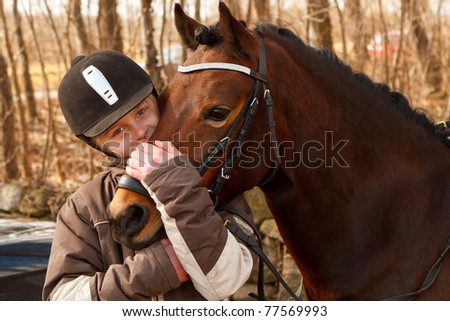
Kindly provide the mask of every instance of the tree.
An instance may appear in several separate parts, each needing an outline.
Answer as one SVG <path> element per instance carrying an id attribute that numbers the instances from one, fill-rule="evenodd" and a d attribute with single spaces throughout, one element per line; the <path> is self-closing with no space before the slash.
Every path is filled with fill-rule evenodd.
<path id="1" fill-rule="evenodd" d="M 123 43 L 121 33 L 121 26 L 119 17 L 117 13 L 117 4 L 116 0 L 99 0 L 98 8 L 99 8 L 97 19 L 97 23 L 98 27 L 100 43 L 99 44 L 100 49 L 113 49 L 118 51 L 123 52 Z"/>
<path id="2" fill-rule="evenodd" d="M 63 180 L 65 179 L 65 174 L 62 170 L 59 158 L 58 147 L 56 137 L 55 123 L 53 113 L 53 104 L 51 100 L 50 89 L 50 83 L 48 74 L 46 70 L 46 66 L 43 51 L 40 43 L 38 40 L 37 28 L 35 26 L 34 17 L 30 6 L 29 12 L 24 14 L 29 24 L 29 28 L 33 36 L 33 40 L 38 62 L 40 67 L 43 85 L 43 90 L 45 94 L 45 103 L 47 111 L 47 124 L 46 142 L 44 152 L 44 156 L 42 160 L 41 175 L 41 180 L 44 180 L 48 172 L 50 155 L 53 154 L 54 158 L 55 166 L 52 170 L 56 171 Z"/>
<path id="3" fill-rule="evenodd" d="M 308 16 L 309 22 L 312 26 L 314 31 L 317 38 L 317 42 L 324 48 L 333 49 L 332 32 L 332 28 L 330 16 L 329 11 L 329 4 L 328 0 L 308 0 Z"/>
<path id="4" fill-rule="evenodd" d="M 89 53 L 95 49 L 88 39 L 88 35 L 85 26 L 83 18 L 81 12 L 81 0 L 70 0 L 69 5 L 69 11 L 72 17 L 73 22 L 75 25 L 80 42 L 81 46 L 82 53 Z"/>
<path id="5" fill-rule="evenodd" d="M 2 154 L 0 158 L 4 164 L 2 176 L 6 179 L 15 179 L 19 178 L 18 155 L 19 149 L 16 141 L 15 130 L 14 112 L 12 95 L 10 82 L 7 71 L 7 66 L 5 58 L 0 54 L 0 95 L 1 99 L 0 104 L 0 140 L 2 148 Z"/>
<path id="6" fill-rule="evenodd" d="M 411 21 L 411 27 L 414 37 L 418 55 L 420 61 L 425 70 L 425 80 L 433 89 L 432 93 L 441 93 L 443 89 L 443 79 L 442 68 L 440 59 L 435 51 L 433 51 L 432 45 L 428 35 L 427 35 L 425 15 L 429 12 L 429 7 L 427 1 L 423 0 L 405 0 L 405 9 Z"/>
<path id="7" fill-rule="evenodd" d="M 21 17 L 18 8 L 18 4 L 17 0 L 13 0 L 13 13 L 15 25 L 15 29 L 16 37 L 19 49 L 19 55 L 22 67 L 23 73 L 23 79 L 25 86 L 25 91 L 27 104 L 30 118 L 35 119 L 38 117 L 33 85 L 29 69 L 29 59 L 24 38 L 22 30 L 21 21 Z"/>
<path id="8" fill-rule="evenodd" d="M 43 0 L 48 16 L 48 20 L 55 39 L 57 45 L 59 50 L 60 58 L 67 69 L 69 66 L 67 62 L 67 57 L 65 53 L 65 49 L 63 43 L 62 43 L 60 34 L 58 30 L 57 31 L 57 26 L 54 18 L 53 17 L 52 11 L 49 5 L 48 0 Z"/>
<path id="9" fill-rule="evenodd" d="M 145 39 L 145 67 L 147 71 L 150 75 L 155 86 L 159 93 L 164 86 L 164 82 L 161 76 L 161 71 L 158 65 L 157 52 L 154 42 L 154 30 L 151 5 L 153 0 L 141 0 L 141 10 L 143 18 L 144 25 Z"/>
<path id="10" fill-rule="evenodd" d="M 257 15 L 258 20 L 263 21 L 269 21 L 271 20 L 270 9 L 270 5 L 269 0 L 254 0 L 254 4 Z"/>
<path id="11" fill-rule="evenodd" d="M 360 71 L 364 69 L 365 63 L 368 57 L 365 48 L 365 41 L 364 26 L 365 20 L 363 15 L 363 11 L 361 7 L 361 0 L 347 0 L 345 4 L 345 13 L 348 18 L 346 26 L 350 39 L 353 44 L 353 50 L 355 63 L 353 65 L 355 69 Z"/>
<path id="12" fill-rule="evenodd" d="M 27 127 L 24 110 L 24 107 L 20 93 L 21 93 L 17 71 L 16 65 L 14 63 L 14 55 L 11 42 L 9 37 L 7 20 L 5 14 L 3 6 L 3 0 L 0 0 L 0 12 L 3 25 L 3 34 L 9 60 L 11 63 L 11 67 L 12 79 L 16 95 L 18 111 L 19 125 L 19 130 L 14 133 L 18 133 L 19 137 L 19 143 L 15 146 L 19 146 L 20 156 L 20 163 L 22 170 L 21 177 L 30 177 L 32 173 L 30 163 L 28 159 L 29 155 L 28 149 L 28 138 Z M 6 69 L 2 74 L 6 75 Z M 0 103 L 3 104 L 3 97 Z M 2 91 L 4 90 L 2 85 Z M 9 137 L 5 135 L 4 137 Z"/>
<path id="13" fill-rule="evenodd" d="M 241 10 L 239 1 L 235 0 L 222 0 L 219 2 L 223 2 L 226 4 L 233 16 L 239 19 L 243 19 L 243 17 L 241 13 Z"/>
<path id="14" fill-rule="evenodd" d="M 195 0 L 195 16 L 194 16 L 197 21 L 200 21 L 201 19 L 200 13 L 201 5 L 201 1 L 199 0 Z"/>

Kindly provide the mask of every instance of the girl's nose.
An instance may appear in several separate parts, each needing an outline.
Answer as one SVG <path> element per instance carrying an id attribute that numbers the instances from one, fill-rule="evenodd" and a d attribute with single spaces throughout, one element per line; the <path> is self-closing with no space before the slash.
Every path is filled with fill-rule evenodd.
<path id="1" fill-rule="evenodd" d="M 137 123 L 134 123 L 132 127 L 132 139 L 136 141 L 140 141 L 147 138 L 146 136 L 147 134 L 147 130 L 146 126 L 143 126 Z"/>

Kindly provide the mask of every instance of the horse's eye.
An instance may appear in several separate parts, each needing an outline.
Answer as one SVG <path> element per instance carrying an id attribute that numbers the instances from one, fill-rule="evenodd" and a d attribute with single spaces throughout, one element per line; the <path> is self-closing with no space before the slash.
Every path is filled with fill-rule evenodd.
<path id="1" fill-rule="evenodd" d="M 230 110 L 223 107 L 214 107 L 208 111 L 205 116 L 206 119 L 208 120 L 217 121 L 221 121 L 225 120 L 228 116 L 230 112 Z"/>

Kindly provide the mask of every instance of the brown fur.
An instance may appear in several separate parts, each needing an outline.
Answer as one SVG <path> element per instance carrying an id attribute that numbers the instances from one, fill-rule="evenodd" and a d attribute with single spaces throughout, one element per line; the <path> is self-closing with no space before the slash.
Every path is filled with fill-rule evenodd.
<path id="1" fill-rule="evenodd" d="M 429 270 L 446 246 L 450 236 L 450 151 L 433 132 L 433 123 L 415 111 L 406 102 L 394 103 L 389 87 L 373 82 L 364 75 L 355 74 L 332 54 L 309 47 L 287 30 L 271 25 L 259 25 L 257 29 L 265 41 L 268 65 L 268 86 L 272 93 L 277 132 L 282 158 L 281 170 L 270 183 L 262 187 L 286 245 L 302 273 L 309 296 L 319 300 L 373 300 L 384 299 L 418 290 Z M 239 73 L 226 71 L 202 71 L 189 74 L 177 74 L 157 99 L 161 110 L 161 124 L 154 134 L 153 139 L 174 141 L 177 146 L 186 145 L 186 151 L 195 165 L 207 155 L 207 149 L 193 148 L 188 136 L 195 132 L 195 140 L 204 143 L 221 139 L 239 111 L 253 84 L 253 79 Z M 207 28 L 187 17 L 178 5 L 175 11 L 177 28 L 188 46 L 196 49 L 184 65 L 215 61 L 237 63 L 256 70 L 258 63 L 258 44 L 253 30 L 249 30 L 233 18 L 224 4 L 219 3 L 220 21 L 217 27 L 220 37 L 199 37 L 204 43 L 195 43 L 195 31 L 208 32 Z M 236 167 L 220 196 L 219 202 L 225 201 L 234 195 L 262 183 L 272 169 L 261 162 L 252 169 Z M 447 254 L 436 282 L 416 299 L 450 300 L 450 254 Z M 203 115 L 213 106 L 227 106 L 232 110 L 225 126 L 219 127 L 209 126 Z M 309 161 L 328 158 L 327 153 L 338 141 L 347 141 L 341 155 L 347 166 L 333 162 L 316 166 Z M 268 131 L 265 122 L 264 112 L 260 109 L 247 140 L 259 142 Z M 254 150 L 266 160 L 271 157 L 263 143 Z M 204 175 L 203 184 L 207 187 L 217 171 L 217 167 Z M 309 149 L 307 153 L 298 153 L 312 142 L 320 143 L 324 148 Z M 303 162 L 298 166 L 288 166 L 292 160 Z M 333 142 L 327 141 L 327 133 L 332 133 Z"/>

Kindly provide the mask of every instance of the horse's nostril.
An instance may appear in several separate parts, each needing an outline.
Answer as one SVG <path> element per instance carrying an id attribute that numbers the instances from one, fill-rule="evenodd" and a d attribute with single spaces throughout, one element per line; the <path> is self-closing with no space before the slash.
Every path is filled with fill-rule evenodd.
<path id="1" fill-rule="evenodd" d="M 122 229 L 125 234 L 129 236 L 132 236 L 144 227 L 146 222 L 147 222 L 149 217 L 149 213 L 145 206 L 133 205 L 126 208 L 122 217 L 121 220 Z"/>

